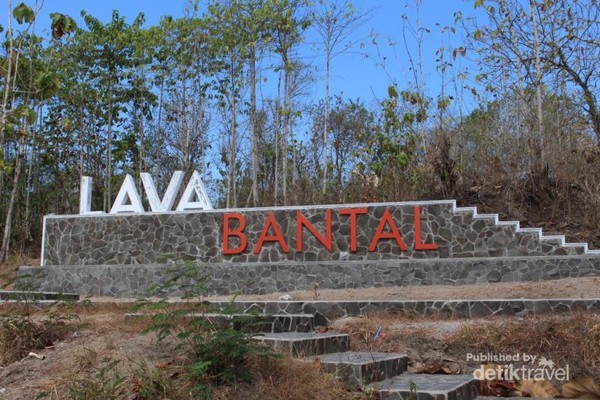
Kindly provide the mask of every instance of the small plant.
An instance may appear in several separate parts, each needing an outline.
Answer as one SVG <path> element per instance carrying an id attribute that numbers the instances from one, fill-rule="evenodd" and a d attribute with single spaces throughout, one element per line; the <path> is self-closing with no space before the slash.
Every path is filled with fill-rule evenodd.
<path id="1" fill-rule="evenodd" d="M 21 293 L 17 292 L 12 299 L 16 302 L 12 304 L 11 312 L 0 316 L 0 367 L 24 358 L 30 351 L 40 350 L 52 345 L 56 341 L 65 337 L 70 330 L 68 322 L 79 319 L 77 314 L 70 312 L 70 303 L 59 301 L 50 307 L 44 308 L 39 312 L 34 312 L 37 301 L 31 299 L 27 292 Z"/>
<path id="2" fill-rule="evenodd" d="M 106 400 L 118 398 L 123 398 L 128 391 L 126 378 L 120 375 L 116 370 L 119 361 L 108 358 L 101 361 L 101 366 L 97 372 L 93 377 L 80 377 L 70 382 L 67 389 L 69 399 L 76 400 L 86 400 L 91 399 Z"/>
<path id="3" fill-rule="evenodd" d="M 321 300 L 321 297 L 319 289 L 319 285 L 316 281 L 313 286 L 313 299 L 314 301 L 318 301 Z"/>
<path id="4" fill-rule="evenodd" d="M 412 381 L 410 381 L 409 384 L 409 393 L 408 400 L 416 400 L 419 398 L 418 387 L 416 383 Z"/>
<path id="5" fill-rule="evenodd" d="M 246 365 L 247 357 L 252 354 L 264 353 L 263 348 L 251 343 L 249 332 L 235 330 L 229 323 L 223 323 L 223 318 L 209 315 L 207 302 L 197 301 L 207 294 L 204 277 L 198 276 L 197 267 L 191 262 L 177 263 L 169 272 L 170 276 L 163 285 L 158 285 L 152 288 L 149 295 L 171 292 L 176 287 L 183 292 L 182 299 L 186 300 L 183 307 L 163 299 L 153 303 L 147 299 L 140 300 L 134 309 L 144 309 L 153 313 L 150 326 L 143 333 L 155 332 L 159 341 L 170 339 L 176 350 L 182 351 L 189 357 L 188 373 L 195 383 L 194 392 L 196 396 L 210 397 L 213 385 L 250 381 L 250 372 Z M 227 307 L 221 314 L 232 314 L 232 307 Z"/>

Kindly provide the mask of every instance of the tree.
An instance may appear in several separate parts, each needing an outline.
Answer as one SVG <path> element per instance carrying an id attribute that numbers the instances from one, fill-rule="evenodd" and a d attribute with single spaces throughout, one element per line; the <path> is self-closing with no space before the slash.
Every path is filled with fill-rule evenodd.
<path id="1" fill-rule="evenodd" d="M 196 170 L 204 171 L 206 167 L 206 158 L 209 145 L 207 134 L 211 121 L 209 107 L 209 87 L 211 83 L 207 36 L 203 20 L 195 15 L 195 11 L 188 11 L 183 18 L 173 19 L 167 16 L 161 20 L 160 26 L 151 28 L 153 38 L 158 38 L 156 60 L 153 66 L 153 71 L 159 94 L 158 110 L 155 110 L 156 122 L 153 134 L 154 139 L 164 143 L 162 147 L 152 146 L 153 171 L 167 183 L 174 169 L 182 169 L 188 178 Z"/>
<path id="2" fill-rule="evenodd" d="M 3 235 L 0 247 L 0 262 L 5 261 L 9 252 L 12 234 L 14 212 L 21 185 L 22 172 L 27 150 L 30 145 L 31 136 L 37 128 L 35 124 L 39 118 L 36 110 L 43 100 L 49 97 L 58 85 L 56 77 L 41 60 L 41 39 L 33 34 L 36 17 L 40 10 L 31 8 L 22 3 L 12 9 L 12 2 L 8 1 L 8 10 L 19 25 L 25 25 L 21 31 L 14 31 L 10 16 L 6 36 L 6 52 L 2 65 L 3 88 L 0 118 L 0 149 L 7 149 L 6 141 L 10 140 L 13 144 L 14 153 L 10 154 L 2 153 L 2 173 L 0 177 L 0 195 L 4 194 L 4 176 L 8 171 L 12 172 L 12 185 L 6 209 Z M 53 35 L 57 39 L 72 31 L 76 26 L 72 18 L 59 14 L 51 14 Z"/>
<path id="3" fill-rule="evenodd" d="M 532 86 L 536 88 L 536 123 L 539 131 L 543 88 L 561 80 L 566 80 L 573 90 L 578 91 L 583 99 L 580 106 L 588 115 L 599 146 L 600 146 L 600 111 L 597 100 L 597 91 L 600 84 L 600 27 L 597 22 L 600 17 L 600 4 L 594 0 L 530 0 L 526 6 L 519 2 L 511 2 L 504 0 L 477 0 L 474 5 L 484 8 L 489 21 L 488 25 L 480 26 L 476 25 L 466 27 L 473 43 L 481 56 L 485 69 L 477 78 L 487 82 L 492 88 L 499 77 L 516 76 L 521 88 Z"/>
<path id="4" fill-rule="evenodd" d="M 320 0 L 317 6 L 311 12 L 311 19 L 314 27 L 322 41 L 325 58 L 325 90 L 324 113 L 324 121 L 322 135 L 322 154 L 323 158 L 322 165 L 322 193 L 325 194 L 327 186 L 329 160 L 328 143 L 329 129 L 330 85 L 331 61 L 337 56 L 349 50 L 352 43 L 345 42 L 348 38 L 360 25 L 364 20 L 367 14 L 356 11 L 353 5 L 347 1 L 339 4 L 336 1 Z"/>
<path id="5" fill-rule="evenodd" d="M 292 134 L 292 123 L 294 119 L 292 104 L 294 89 L 293 81 L 294 69 L 302 65 L 295 60 L 294 48 L 302 41 L 302 33 L 310 26 L 310 21 L 304 13 L 303 8 L 306 4 L 306 0 L 271 0 L 274 9 L 273 46 L 274 52 L 280 57 L 281 65 L 278 69 L 280 73 L 280 82 L 278 86 L 278 98 L 283 97 L 283 106 L 279 107 L 281 134 L 279 138 L 279 145 L 278 150 L 281 161 L 281 199 L 277 203 L 288 204 L 288 179 L 289 175 L 288 158 L 288 151 L 289 139 Z M 276 183 L 276 199 L 279 199 L 279 187 Z M 281 79 L 284 85 L 281 91 Z"/>
<path id="6" fill-rule="evenodd" d="M 336 195 L 336 199 L 327 199 L 330 201 L 345 202 L 345 189 L 351 177 L 351 173 L 359 162 L 359 152 L 366 144 L 375 128 L 375 115 L 370 111 L 359 101 L 345 101 L 339 96 L 335 96 L 331 110 L 325 112 L 324 101 L 317 104 L 313 109 L 313 136 L 321 135 L 323 125 L 327 124 L 330 131 L 332 153 L 331 166 L 333 172 L 327 185 Z M 327 123 L 324 118 L 329 119 Z"/>
<path id="7" fill-rule="evenodd" d="M 115 10 L 109 23 L 103 24 L 91 15 L 81 12 L 88 30 L 79 32 L 75 37 L 76 45 L 85 47 L 87 51 L 81 60 L 82 66 L 87 73 L 86 80 L 99 88 L 100 99 L 106 132 L 105 163 L 106 172 L 105 176 L 104 209 L 107 212 L 112 201 L 112 189 L 115 143 L 115 139 L 120 140 L 120 132 L 115 130 L 123 123 L 123 114 L 126 110 L 126 105 L 136 97 L 134 88 L 130 87 L 128 80 L 132 69 L 135 65 L 134 49 L 135 37 L 144 21 L 144 14 L 139 14 L 131 25 L 127 24 L 124 18 Z"/>

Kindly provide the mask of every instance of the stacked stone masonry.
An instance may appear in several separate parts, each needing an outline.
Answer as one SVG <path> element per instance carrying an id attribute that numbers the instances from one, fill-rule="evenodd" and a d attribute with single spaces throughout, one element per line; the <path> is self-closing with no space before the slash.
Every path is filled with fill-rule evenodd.
<path id="1" fill-rule="evenodd" d="M 222 251 L 223 215 L 232 211 L 201 211 L 180 213 L 74 216 L 47 216 L 45 222 L 44 265 L 121 265 L 163 263 L 168 260 L 191 260 L 209 264 L 220 263 L 305 262 L 407 259 L 570 255 L 585 254 L 585 244 L 565 246 L 562 239 L 553 237 L 544 240 L 537 230 L 520 230 L 517 223 L 498 223 L 496 215 L 479 215 L 471 208 L 459 209 L 450 201 L 415 203 L 395 203 L 372 205 L 313 206 L 300 208 L 274 208 L 239 210 L 245 217 L 248 246 L 242 254 L 224 255 Z M 332 210 L 332 225 L 333 247 L 331 253 L 312 235 L 304 230 L 304 243 L 302 251 L 296 251 L 296 215 L 298 211 L 320 232 L 325 232 L 325 210 Z M 380 241 L 375 252 L 368 251 L 371 240 L 387 208 L 391 214 L 408 248 L 403 252 L 394 240 Z M 271 242 L 264 245 L 259 254 L 253 254 L 261 232 L 270 213 L 274 214 L 289 247 L 289 253 L 283 252 L 279 243 Z M 419 205 L 421 210 L 422 242 L 438 244 L 438 251 L 414 251 L 414 205 Z M 367 214 L 357 216 L 357 252 L 350 252 L 351 217 L 339 214 L 339 210 L 366 208 Z"/>
<path id="2" fill-rule="evenodd" d="M 573 277 L 600 276 L 600 256 L 573 256 L 568 257 L 519 257 L 495 259 L 474 258 L 470 259 L 374 261 L 370 262 L 289 263 L 235 264 L 201 264 L 197 266 L 198 276 L 207 278 L 203 284 L 208 295 L 249 294 L 261 294 L 322 289 L 335 289 L 410 286 L 445 284 L 455 285 L 506 282 L 537 281 Z M 177 264 L 159 265 L 105 265 L 71 266 L 23 267 L 19 271 L 22 286 L 35 287 L 39 290 L 122 297 L 144 295 L 151 284 L 163 284 L 171 277 L 185 274 L 182 266 Z M 180 289 L 172 288 L 166 295 L 180 296 L 184 294 Z"/>
<path id="3" fill-rule="evenodd" d="M 301 290 L 404 286 L 408 285 L 465 284 L 542 280 L 600 275 L 600 252 L 588 250 L 585 243 L 566 243 L 563 236 L 544 236 L 540 229 L 521 228 L 518 222 L 501 222 L 496 215 L 481 215 L 473 208 L 457 208 L 453 201 L 422 202 L 202 211 L 166 213 L 72 216 L 46 216 L 44 223 L 44 235 L 41 267 L 21 267 L 19 274 L 21 287 L 34 287 L 41 290 L 108 296 L 140 296 L 150 285 L 163 283 L 186 265 L 194 264 L 199 276 L 205 277 L 207 294 L 261 294 Z M 302 229 L 302 246 L 298 246 L 297 224 L 302 217 L 318 234 Z M 273 240 L 277 233 L 274 225 L 264 232 L 269 220 L 275 221 L 287 248 L 278 240 Z M 331 252 L 316 235 L 325 236 L 331 227 Z M 225 242 L 237 254 L 224 254 L 224 232 L 232 233 Z M 405 248 L 389 234 L 394 228 L 390 222 L 397 228 Z M 243 235 L 247 240 L 245 247 L 236 233 L 244 223 Z M 422 250 L 417 249 L 419 243 L 438 248 Z M 379 241 L 372 239 L 378 230 L 384 233 Z M 225 215 L 236 216 L 223 227 Z M 182 294 L 177 288 L 163 294 L 176 295 Z M 355 220 L 347 213 L 359 210 Z M 259 244 L 261 236 L 272 238 Z M 422 233 L 415 237 L 417 226 Z"/>

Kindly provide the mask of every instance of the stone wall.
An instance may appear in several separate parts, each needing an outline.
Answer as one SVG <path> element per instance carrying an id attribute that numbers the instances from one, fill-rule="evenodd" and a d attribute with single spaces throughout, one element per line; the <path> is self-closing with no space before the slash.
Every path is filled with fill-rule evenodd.
<path id="1" fill-rule="evenodd" d="M 42 267 L 22 267 L 19 272 L 21 287 L 36 287 L 42 290 L 106 296 L 141 296 L 150 285 L 164 283 L 172 274 L 172 270 L 191 263 L 198 275 L 208 278 L 205 285 L 210 294 L 259 294 L 300 290 L 354 288 L 446 284 L 454 285 L 520 281 L 531 281 L 600 275 L 600 252 L 588 250 L 586 244 L 569 244 L 560 236 L 544 236 L 540 229 L 521 229 L 518 222 L 500 222 L 496 215 L 478 215 L 474 208 L 457 208 L 453 201 L 423 202 L 204 211 L 109 215 L 47 216 L 44 221 Z M 164 294 L 179 295 L 181 290 L 172 288 Z"/>
<path id="2" fill-rule="evenodd" d="M 191 260 L 203 263 L 241 263 L 334 261 L 486 257 L 568 255 L 583 254 L 583 247 L 563 247 L 559 241 L 543 240 L 537 232 L 518 231 L 518 224 L 497 224 L 494 218 L 483 216 L 478 217 L 469 209 L 455 209 L 453 202 L 396 203 L 373 205 L 256 209 L 236 211 L 244 216 L 246 226 L 243 233 L 247 238 L 247 247 L 239 254 L 226 255 L 223 251 L 223 223 L 225 211 L 201 211 L 180 213 L 77 216 L 47 216 L 44 225 L 43 265 L 121 265 L 163 263 L 169 260 Z M 322 235 L 326 233 L 326 212 L 331 209 L 332 248 L 330 252 L 308 229 L 303 229 L 303 247 L 297 251 L 297 212 L 301 213 Z M 374 251 L 368 251 L 379 225 L 388 209 L 407 249 L 403 251 L 395 239 L 383 239 L 379 241 Z M 266 241 L 256 255 L 259 239 L 268 218 L 272 213 L 290 251 L 284 252 L 279 241 Z M 414 205 L 420 206 L 420 241 L 425 244 L 436 243 L 438 250 L 416 250 Z M 356 251 L 352 251 L 352 218 L 342 213 L 363 209 L 367 212 L 356 217 Z M 233 248 L 239 247 L 239 240 L 232 236 L 228 245 Z M 239 224 L 237 220 L 230 220 L 229 229 L 233 232 Z M 390 233 L 391 227 L 387 222 L 383 230 Z M 273 236 L 275 231 L 270 227 L 268 235 Z"/>
<path id="3" fill-rule="evenodd" d="M 600 257 L 596 256 L 542 257 L 472 258 L 456 259 L 334 262 L 297 263 L 211 264 L 197 264 L 197 278 L 206 278 L 205 286 L 208 294 L 261 294 L 302 290 L 313 290 L 316 286 L 320 289 L 335 289 L 446 284 L 454 285 L 505 282 L 535 281 L 600 275 Z M 157 265 L 113 265 L 22 267 L 20 273 L 22 286 L 31 281 L 39 290 L 70 292 L 103 296 L 135 296 L 145 294 L 145 289 L 153 283 L 161 284 L 171 277 L 182 276 L 187 272 L 184 264 Z M 164 294 L 183 295 L 182 290 L 172 288 Z"/>
<path id="4" fill-rule="evenodd" d="M 529 315 L 557 314 L 583 311 L 600 314 L 600 298 L 572 299 L 520 299 L 416 300 L 350 300 L 328 301 L 245 301 L 225 302 L 211 302 L 211 311 L 220 312 L 227 310 L 231 312 L 258 315 L 295 315 L 302 314 L 315 315 L 316 325 L 324 326 L 339 318 L 369 316 L 385 313 L 403 314 L 422 317 L 429 316 L 476 318 L 503 315 L 522 317 Z"/>

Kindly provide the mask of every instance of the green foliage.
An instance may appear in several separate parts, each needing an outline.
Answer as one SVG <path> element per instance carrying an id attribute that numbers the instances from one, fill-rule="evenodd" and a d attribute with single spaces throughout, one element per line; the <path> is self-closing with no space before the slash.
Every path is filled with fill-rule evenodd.
<path id="1" fill-rule="evenodd" d="M 35 18 L 35 14 L 32 8 L 28 6 L 24 3 L 20 3 L 17 7 L 14 8 L 13 12 L 13 16 L 19 24 L 27 23 L 29 24 L 33 22 Z"/>
<path id="2" fill-rule="evenodd" d="M 72 17 L 59 13 L 50 13 L 51 23 L 52 37 L 55 39 L 60 39 L 66 34 L 72 33 L 77 29 L 77 25 L 75 21 Z"/>
<path id="3" fill-rule="evenodd" d="M 189 262 L 177 262 L 169 272 L 169 277 L 164 284 L 153 286 L 148 293 L 152 295 L 161 295 L 165 290 L 180 289 L 183 293 L 182 298 L 188 300 L 183 307 L 163 299 L 155 302 L 142 298 L 134 309 L 152 312 L 152 323 L 142 334 L 155 333 L 159 341 L 172 340 L 175 350 L 184 352 L 190 360 L 187 370 L 190 377 L 195 383 L 194 391 L 199 395 L 210 396 L 212 385 L 217 385 L 249 381 L 250 372 L 245 364 L 248 356 L 254 354 L 264 353 L 264 349 L 251 343 L 249 333 L 234 329 L 230 324 L 223 324 L 221 320 L 207 316 L 207 303 L 198 302 L 198 297 L 206 294 L 203 277 L 198 276 L 196 264 Z M 221 313 L 227 314 L 231 310 L 225 310 Z"/>
<path id="4" fill-rule="evenodd" d="M 122 399 L 129 398 L 130 392 L 129 383 L 126 378 L 118 370 L 119 361 L 107 358 L 101 361 L 101 365 L 96 374 L 92 377 L 79 377 L 68 383 L 67 388 L 68 398 L 74 400 L 89 400 L 94 399 L 103 400 Z M 47 395 L 51 398 L 51 393 Z"/>

